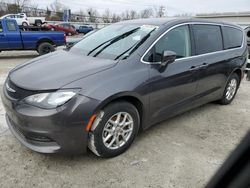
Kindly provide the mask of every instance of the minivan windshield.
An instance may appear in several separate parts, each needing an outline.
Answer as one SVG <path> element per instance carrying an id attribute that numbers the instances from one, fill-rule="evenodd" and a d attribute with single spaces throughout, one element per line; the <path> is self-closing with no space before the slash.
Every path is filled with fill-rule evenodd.
<path id="1" fill-rule="evenodd" d="M 143 44 L 158 27 L 159 26 L 145 25 L 140 25 L 130 24 L 132 25 L 124 24 L 113 24 L 97 31 L 91 34 L 73 46 L 71 50 L 74 51 L 78 51 L 82 54 L 89 56 L 116 60 L 119 59 L 125 59 L 129 57 L 137 48 Z"/>

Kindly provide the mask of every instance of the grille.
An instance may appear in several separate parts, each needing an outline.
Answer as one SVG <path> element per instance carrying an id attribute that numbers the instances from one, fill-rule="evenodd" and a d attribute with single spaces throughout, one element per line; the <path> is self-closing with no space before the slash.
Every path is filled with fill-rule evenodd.
<path id="1" fill-rule="evenodd" d="M 26 98 L 26 97 L 37 93 L 38 92 L 26 90 L 21 88 L 17 86 L 8 78 L 6 81 L 5 88 L 5 90 L 9 97 L 14 98 L 12 99 L 20 100 Z M 10 86 L 8 87 L 12 89 L 8 90 L 6 86 L 6 85 Z M 16 91 L 14 92 L 10 91 L 12 90 Z"/>

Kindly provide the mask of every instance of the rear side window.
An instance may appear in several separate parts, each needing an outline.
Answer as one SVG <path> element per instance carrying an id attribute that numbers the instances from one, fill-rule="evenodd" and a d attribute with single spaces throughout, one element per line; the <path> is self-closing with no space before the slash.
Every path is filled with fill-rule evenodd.
<path id="1" fill-rule="evenodd" d="M 16 31 L 16 26 L 14 22 L 12 21 L 8 21 L 6 22 L 8 31 Z"/>
<path id="2" fill-rule="evenodd" d="M 220 26 L 212 25 L 195 25 L 193 26 L 194 32 L 194 36 L 196 45 L 196 53 L 197 55 L 214 52 L 223 50 L 223 43 L 221 31 L 221 27 Z"/>
<path id="3" fill-rule="evenodd" d="M 225 49 L 230 49 L 234 48 L 241 47 L 243 39 L 243 32 L 241 30 L 234 28 L 226 26 L 224 26 L 223 29 L 224 43 Z"/>
<path id="4" fill-rule="evenodd" d="M 3 32 L 3 30 L 1 22 L 0 23 L 0 32 Z"/>

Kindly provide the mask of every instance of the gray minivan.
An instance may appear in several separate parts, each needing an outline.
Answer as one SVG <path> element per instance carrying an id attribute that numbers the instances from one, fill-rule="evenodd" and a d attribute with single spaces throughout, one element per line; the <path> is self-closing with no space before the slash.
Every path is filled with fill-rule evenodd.
<path id="1" fill-rule="evenodd" d="M 6 119 L 11 131 L 19 141 L 32 150 L 43 153 L 68 152 L 85 152 L 87 147 L 97 155 L 103 157 L 111 157 L 121 154 L 130 146 L 140 130 L 144 130 L 153 125 L 170 117 L 209 102 L 216 101 L 224 105 L 232 103 L 244 75 L 243 71 L 247 60 L 247 46 L 243 29 L 233 24 L 192 19 L 163 19 L 145 19 L 119 22 L 92 33 L 76 44 L 68 51 L 59 51 L 36 58 L 13 69 L 9 74 L 4 85 L 2 100 L 6 110 Z"/>

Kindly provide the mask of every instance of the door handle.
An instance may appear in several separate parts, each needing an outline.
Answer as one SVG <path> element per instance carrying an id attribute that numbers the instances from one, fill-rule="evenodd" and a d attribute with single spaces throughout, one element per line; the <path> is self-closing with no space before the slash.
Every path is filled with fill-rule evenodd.
<path id="1" fill-rule="evenodd" d="M 199 68 L 204 68 L 209 67 L 207 66 L 210 64 L 204 63 L 200 65 L 199 64 Z"/>
<path id="2" fill-rule="evenodd" d="M 205 63 L 203 63 L 203 64 L 195 66 L 191 66 L 189 70 L 192 71 L 204 68 L 208 67 L 209 64 Z"/>
<path id="3" fill-rule="evenodd" d="M 198 70 L 199 68 L 199 66 L 191 66 L 189 70 L 192 71 Z"/>

